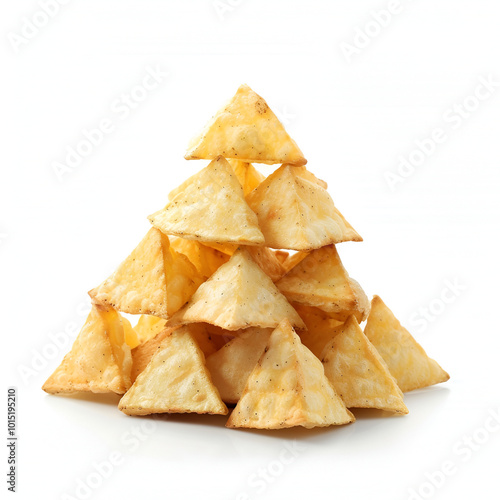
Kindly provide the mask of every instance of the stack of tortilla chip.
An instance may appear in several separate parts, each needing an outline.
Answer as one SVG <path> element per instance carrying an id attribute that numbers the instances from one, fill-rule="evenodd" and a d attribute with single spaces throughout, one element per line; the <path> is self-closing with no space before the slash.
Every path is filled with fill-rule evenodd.
<path id="1" fill-rule="evenodd" d="M 371 303 L 358 282 L 351 278 L 342 264 L 336 244 L 363 240 L 339 211 L 327 191 L 327 184 L 305 168 L 305 157 L 264 100 L 244 84 L 190 144 L 185 159 L 207 160 L 211 162 L 171 192 L 165 206 L 148 217 L 153 226 L 113 274 L 91 291 L 92 309 L 72 349 L 42 387 L 47 393 L 108 392 L 123 394 L 118 406 L 125 414 L 184 413 L 228 414 L 227 405 L 235 405 L 226 425 L 232 428 L 280 429 L 295 426 L 311 427 L 346 424 L 355 420 L 350 408 L 372 408 L 402 414 L 409 413 L 403 399 L 403 392 L 446 381 L 450 376 L 426 353 L 377 295 Z M 252 163 L 282 164 L 266 179 Z M 134 328 L 123 314 L 139 315 Z M 364 332 L 359 325 L 367 319 Z"/>

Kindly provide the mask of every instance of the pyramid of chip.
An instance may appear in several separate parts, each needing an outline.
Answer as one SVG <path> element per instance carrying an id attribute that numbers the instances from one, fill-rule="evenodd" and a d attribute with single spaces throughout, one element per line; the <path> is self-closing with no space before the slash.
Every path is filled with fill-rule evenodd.
<path id="1" fill-rule="evenodd" d="M 185 158 L 198 161 L 183 162 L 179 168 L 190 172 L 186 180 L 173 189 L 166 187 L 167 199 L 158 199 L 159 210 L 143 220 L 152 226 L 133 251 L 112 274 L 89 292 L 92 310 L 72 348 L 42 387 L 49 394 L 80 392 L 111 392 L 123 394 L 118 407 L 128 416 L 158 413 L 193 413 L 226 415 L 234 404 L 227 428 L 283 429 L 298 426 L 307 428 L 346 424 L 356 420 L 346 407 L 380 409 L 402 414 L 407 413 L 403 392 L 447 381 L 449 375 L 430 357 L 376 295 L 371 304 L 360 284 L 351 277 L 339 257 L 338 244 L 363 241 L 360 235 L 340 212 L 327 190 L 328 184 L 305 167 L 306 158 L 264 99 L 246 85 L 241 85 L 231 100 L 208 122 L 204 130 L 190 142 Z M 274 165 L 264 175 L 258 164 Z M 103 241 L 96 258 L 107 250 Z M 368 319 L 364 332 L 358 324 Z"/>

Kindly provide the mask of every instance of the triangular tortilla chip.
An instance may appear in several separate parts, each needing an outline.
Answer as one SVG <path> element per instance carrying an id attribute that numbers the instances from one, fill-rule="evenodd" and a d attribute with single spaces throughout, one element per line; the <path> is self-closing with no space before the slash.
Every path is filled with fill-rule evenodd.
<path id="1" fill-rule="evenodd" d="M 352 313 L 361 323 L 368 315 L 370 304 L 366 295 L 357 282 L 350 278 L 342 263 L 334 245 L 330 245 L 311 252 L 293 268 L 280 280 L 275 284 L 279 289 L 290 301 L 320 308 L 339 321 L 345 321 Z"/>
<path id="2" fill-rule="evenodd" d="M 302 343 L 317 357 L 321 359 L 321 354 L 325 346 L 331 341 L 333 337 L 341 331 L 343 323 L 331 317 L 325 312 L 315 307 L 301 305 L 293 302 L 292 304 L 306 325 L 307 330 L 299 332 Z"/>
<path id="3" fill-rule="evenodd" d="M 213 159 L 220 155 L 226 158 L 238 159 L 242 161 L 272 164 L 283 163 L 289 163 L 295 165 L 306 165 L 306 160 L 295 142 L 288 134 L 281 123 L 262 97 L 257 94 L 246 85 L 241 85 L 232 99 L 218 111 L 207 124 L 199 136 L 190 141 L 185 159 Z"/>
<path id="4" fill-rule="evenodd" d="M 263 353 L 270 336 L 272 329 L 254 328 L 248 328 L 240 333 L 216 352 L 208 357 L 207 356 L 206 365 L 211 374 L 214 385 L 217 387 L 223 401 L 227 403 L 237 403 L 240 398 L 245 386 L 248 377 Z"/>
<path id="5" fill-rule="evenodd" d="M 222 401 L 206 367 L 204 356 L 188 326 L 180 328 L 167 335 L 157 348 L 156 352 L 144 371 L 139 375 L 130 389 L 120 400 L 119 409 L 129 415 L 143 415 L 155 413 L 189 413 L 187 412 L 218 414 L 227 415 L 227 408 Z"/>
<path id="6" fill-rule="evenodd" d="M 306 167 L 293 167 L 289 165 L 282 165 L 247 196 L 248 204 L 257 215 L 260 228 L 265 238 L 265 245 L 277 249 L 308 250 L 319 248 L 326 245 L 348 241 L 362 241 L 362 239 L 337 209 L 327 191 L 320 186 L 306 179 L 301 174 L 301 170 Z"/>
<path id="7" fill-rule="evenodd" d="M 98 303 L 111 306 L 125 313 L 138 314 L 147 314 L 167 318 L 177 311 L 190 297 L 201 283 L 202 279 L 194 267 L 184 255 L 178 253 L 171 249 L 168 237 L 155 228 L 151 228 L 140 243 L 110 277 L 89 293 L 93 300 Z"/>
<path id="8" fill-rule="evenodd" d="M 431 359 L 408 331 L 401 325 L 392 312 L 384 303 L 380 297 L 374 296 L 372 301 L 370 314 L 365 327 L 365 334 L 378 351 L 388 366 L 391 373 L 395 378 L 401 390 L 405 392 L 447 381 L 450 377 L 435 360 Z"/>
<path id="9" fill-rule="evenodd" d="M 301 342 L 288 320 L 284 320 L 272 333 L 264 352 L 248 379 L 241 398 L 232 413 L 226 425 L 230 427 L 238 427 L 268 429 L 279 429 L 296 426 L 311 428 L 317 426 L 339 425 L 354 421 L 354 417 L 347 409 L 324 374 L 323 365 Z"/>
<path id="10" fill-rule="evenodd" d="M 272 250 L 266 247 L 247 247 L 247 250 L 253 259 L 259 266 L 271 279 L 274 282 L 278 281 L 284 274 L 284 268 Z"/>
<path id="11" fill-rule="evenodd" d="M 203 284 L 199 288 L 188 303 L 170 320 L 169 325 L 205 322 L 233 331 L 255 326 L 266 328 L 275 328 L 283 318 L 288 318 L 294 326 L 301 328 L 306 327 L 297 313 L 286 299 L 278 290 L 272 281 L 252 259 L 247 250 L 238 249 L 227 263 L 223 265 Z"/>
<path id="12" fill-rule="evenodd" d="M 89 315 L 70 351 L 64 358 L 61 364 L 42 386 L 43 390 L 51 394 L 64 393 L 70 393 L 84 391 L 98 393 L 114 392 L 122 395 L 127 390 L 131 383 L 130 378 L 132 363 L 131 351 L 125 340 L 125 334 L 120 315 L 115 310 L 97 305 L 93 305 Z"/>
<path id="13" fill-rule="evenodd" d="M 146 368 L 162 341 L 180 326 L 174 327 L 164 327 L 160 329 L 155 336 L 142 343 L 132 350 L 132 356 L 133 362 L 131 376 L 132 383 L 136 380 L 137 376 Z M 218 350 L 220 346 L 219 342 L 212 341 L 214 337 L 218 337 L 218 335 L 213 335 L 207 330 L 207 325 L 201 324 L 194 324 L 190 326 L 190 332 L 205 356 L 209 356 Z M 158 330 L 159 324 L 153 327 L 154 330 Z M 165 320 L 161 320 L 163 323 Z"/>
<path id="14" fill-rule="evenodd" d="M 348 408 L 374 408 L 406 414 L 408 410 L 403 399 L 403 394 L 383 359 L 362 331 L 354 316 L 350 316 L 341 330 L 325 348 L 323 352 L 323 362 L 326 375 Z"/>
<path id="15" fill-rule="evenodd" d="M 171 243 L 171 247 L 178 252 L 186 256 L 195 267 L 200 275 L 205 279 L 209 277 L 223 264 L 229 260 L 229 256 L 226 254 L 202 244 L 198 241 L 183 239 L 185 238 L 172 238 Z"/>
<path id="16" fill-rule="evenodd" d="M 223 157 L 218 157 L 207 166 L 188 180 L 183 190 L 176 195 L 163 209 L 149 216 L 150 222 L 164 233 L 207 242 L 230 243 L 252 245 L 260 245 L 264 244 L 264 238 L 258 226 L 257 219 L 255 215 L 246 203 L 241 185 L 228 162 Z"/>
<path id="17" fill-rule="evenodd" d="M 255 189 L 265 178 L 265 176 L 253 167 L 254 166 L 250 163 L 238 160 L 228 159 L 229 164 L 230 164 L 242 187 L 244 192 L 245 196 Z"/>
<path id="18" fill-rule="evenodd" d="M 265 178 L 265 176 L 255 169 L 251 163 L 229 159 L 227 160 L 243 189 L 245 196 L 259 185 Z M 176 188 L 169 192 L 168 199 L 171 200 L 178 194 L 184 191 L 189 184 L 191 184 L 193 176 L 182 183 Z"/>

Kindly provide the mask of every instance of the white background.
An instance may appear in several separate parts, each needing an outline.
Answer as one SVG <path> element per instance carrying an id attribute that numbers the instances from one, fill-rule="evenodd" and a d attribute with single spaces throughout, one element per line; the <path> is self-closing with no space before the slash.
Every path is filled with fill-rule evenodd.
<path id="1" fill-rule="evenodd" d="M 498 308 L 499 139 L 500 86 L 478 104 L 472 97 L 481 78 L 500 81 L 500 9 L 497 1 L 403 1 L 385 28 L 373 24 L 373 13 L 388 8 L 388 1 L 292 1 L 222 0 L 227 9 L 220 16 L 213 1 L 73 0 L 19 45 L 24 25 L 41 10 L 35 1 L 2 2 L 1 45 L 0 255 L 2 354 L 5 385 L 16 385 L 19 392 L 19 457 L 18 498 L 83 498 L 78 481 L 96 480 L 94 464 L 117 452 L 124 458 L 88 499 L 140 498 L 183 499 L 289 498 L 454 499 L 498 495 L 499 434 L 491 425 L 491 412 L 499 412 L 498 360 L 500 343 L 495 318 Z M 333 201 L 364 238 L 364 242 L 338 245 L 344 264 L 370 295 L 377 292 L 452 377 L 447 384 L 406 395 L 409 416 L 396 417 L 371 411 L 356 411 L 356 424 L 327 430 L 239 431 L 224 429 L 225 417 L 177 416 L 156 420 L 126 417 L 116 409 L 117 397 L 58 397 L 45 395 L 39 388 L 70 347 L 54 347 L 54 334 L 70 342 L 85 319 L 86 292 L 105 278 L 136 244 L 149 227 L 146 216 L 164 205 L 168 191 L 206 164 L 182 159 L 187 142 L 243 81 L 260 93 L 280 116 L 309 161 L 307 168 L 328 182 Z M 78 166 L 58 179 L 53 166 L 104 118 L 116 127 Z M 392 190 L 384 172 L 397 172 L 400 155 L 408 157 L 435 128 L 442 128 L 447 138 Z M 156 66 L 170 74 L 127 115 L 116 110 L 116 100 L 130 91 Z M 367 26 L 372 36 L 348 61 L 341 47 Z M 473 111 L 459 121 L 453 107 L 465 101 Z M 439 297 L 450 282 L 459 286 L 445 305 Z M 432 322 L 419 320 L 419 308 L 433 306 Z M 448 461 L 453 472 L 443 479 L 438 472 Z M 283 451 L 295 442 L 295 455 Z M 431 486 L 428 475 L 444 484 Z"/>

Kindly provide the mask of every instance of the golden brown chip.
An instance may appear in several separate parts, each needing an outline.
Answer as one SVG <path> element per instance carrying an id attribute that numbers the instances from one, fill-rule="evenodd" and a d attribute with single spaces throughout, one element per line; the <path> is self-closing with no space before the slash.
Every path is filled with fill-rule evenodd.
<path id="1" fill-rule="evenodd" d="M 265 163 L 269 164 L 288 163 L 295 165 L 306 165 L 306 160 L 297 145 L 285 130 L 283 126 L 262 97 L 257 94 L 246 85 L 241 85 L 233 98 L 217 112 L 207 124 L 199 136 L 195 137 L 190 143 L 185 158 L 189 159 L 213 159 L 220 155 L 224 157 L 249 162 Z"/>
<path id="2" fill-rule="evenodd" d="M 243 189 L 245 196 L 255 189 L 265 178 L 265 176 L 255 169 L 251 163 L 246 162 L 238 160 L 229 159 L 228 161 L 237 177 Z"/>
<path id="3" fill-rule="evenodd" d="M 284 265 L 285 262 L 289 256 L 289 252 L 282 250 L 275 250 L 274 253 L 277 258 L 280 262 L 280 263 Z"/>
<path id="4" fill-rule="evenodd" d="M 140 373 L 132 386 L 122 398 L 119 404 L 119 409 L 129 415 L 143 415 L 155 413 L 189 413 L 187 412 L 218 414 L 227 414 L 227 408 L 222 401 L 205 365 L 204 355 L 191 333 L 190 326 L 177 329 L 163 339 L 145 370 Z"/>
<path id="5" fill-rule="evenodd" d="M 213 274 L 221 265 L 229 260 L 229 256 L 226 254 L 202 244 L 198 241 L 183 239 L 185 238 L 173 238 L 171 241 L 171 247 L 178 252 L 186 256 L 193 265 L 194 265 L 198 272 L 205 280 Z"/>
<path id="6" fill-rule="evenodd" d="M 265 238 L 265 245 L 276 249 L 309 250 L 316 249 L 334 243 L 339 243 L 345 241 L 362 241 L 361 237 L 344 218 L 337 209 L 327 191 L 317 184 L 311 182 L 300 175 L 300 167 L 293 167 L 289 165 L 282 165 L 247 196 L 248 204 L 257 215 L 260 228 Z"/>
<path id="7" fill-rule="evenodd" d="M 320 308 L 339 321 L 345 321 L 352 313 L 359 321 L 363 321 L 368 315 L 370 304 L 368 299 L 358 283 L 350 278 L 342 263 L 334 245 L 330 245 L 311 252 L 275 284 L 289 301 Z"/>
<path id="8" fill-rule="evenodd" d="M 431 359 L 408 331 L 401 325 L 392 312 L 384 303 L 380 297 L 374 296 L 372 301 L 370 314 L 365 327 L 365 334 L 380 354 L 388 366 L 391 373 L 395 378 L 401 390 L 405 392 L 447 381 L 450 377 L 435 360 Z"/>
<path id="9" fill-rule="evenodd" d="M 188 303 L 171 319 L 170 325 L 205 322 L 233 331 L 255 326 L 266 328 L 275 328 L 283 318 L 288 318 L 294 326 L 305 328 L 303 321 L 287 300 L 278 290 L 272 281 L 252 259 L 247 250 L 239 249 L 233 255 L 229 261 L 223 265 L 203 284 L 199 288 Z"/>
<path id="10" fill-rule="evenodd" d="M 97 305 L 92 305 L 91 311 L 70 351 L 64 358 L 61 364 L 42 386 L 43 390 L 51 394 L 80 392 L 81 391 L 99 393 L 114 392 L 122 395 L 130 385 L 130 375 L 132 364 L 131 350 L 125 341 L 125 334 L 120 315 L 115 310 Z"/>
<path id="11" fill-rule="evenodd" d="M 227 403 L 237 403 L 240 398 L 249 375 L 252 371 L 263 352 L 269 339 L 272 329 L 254 328 L 250 328 L 239 332 L 232 332 L 238 335 L 235 337 L 213 354 L 207 357 L 206 365 L 211 374 L 213 382 L 219 391 L 223 401 Z"/>
<path id="12" fill-rule="evenodd" d="M 306 325 L 307 330 L 299 332 L 302 343 L 317 357 L 321 359 L 321 355 L 325 346 L 330 342 L 335 335 L 341 331 L 343 323 L 333 318 L 323 311 L 315 307 L 301 305 L 293 302 L 292 304 Z"/>
<path id="13" fill-rule="evenodd" d="M 120 265 L 114 273 L 96 288 L 88 292 L 94 301 L 103 305 L 109 305 L 123 312 L 134 314 L 147 314 L 167 318 L 179 309 L 190 297 L 203 280 L 194 267 L 184 255 L 178 253 L 171 249 L 168 237 L 155 228 L 151 228 L 144 238 L 128 257 Z"/>
<path id="14" fill-rule="evenodd" d="M 354 417 L 346 408 L 326 377 L 321 362 L 304 346 L 288 321 L 284 320 L 272 333 L 264 352 L 249 377 L 240 400 L 231 415 L 226 425 L 230 427 L 258 428 L 263 429 L 279 429 L 296 426 L 313 427 L 345 424 L 354 421 Z"/>
<path id="15" fill-rule="evenodd" d="M 229 243 L 251 245 L 264 245 L 264 238 L 258 226 L 257 219 L 245 200 L 242 187 L 228 162 L 223 157 L 219 157 L 195 175 L 191 177 L 182 190 L 161 210 L 148 217 L 151 223 L 163 233 L 206 242 Z"/>
<path id="16" fill-rule="evenodd" d="M 405 414 L 409 412 L 404 402 L 403 394 L 383 359 L 362 331 L 354 316 L 350 316 L 341 330 L 325 348 L 323 352 L 323 362 L 326 375 L 348 408 L 375 408 Z"/>

